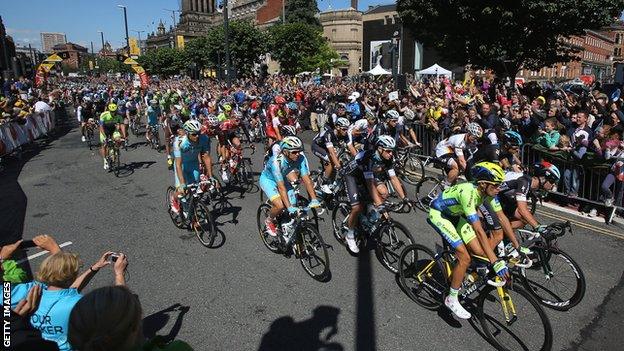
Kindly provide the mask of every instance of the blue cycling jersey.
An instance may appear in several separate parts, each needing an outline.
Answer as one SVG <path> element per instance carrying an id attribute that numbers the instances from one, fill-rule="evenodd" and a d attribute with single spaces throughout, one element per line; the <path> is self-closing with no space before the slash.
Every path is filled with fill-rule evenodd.
<path id="1" fill-rule="evenodd" d="M 181 158 L 182 162 L 183 168 L 190 167 L 198 168 L 199 162 L 198 157 L 200 153 L 210 152 L 210 139 L 205 135 L 200 135 L 197 142 L 191 142 L 187 136 L 176 137 L 173 143 L 173 154 L 175 158 Z"/>
<path id="2" fill-rule="evenodd" d="M 147 109 L 147 120 L 149 125 L 155 125 L 158 123 L 158 119 L 161 113 L 160 107 L 155 108 L 151 106 L 150 105 Z"/>
<path id="3" fill-rule="evenodd" d="M 279 154 L 271 157 L 268 161 L 261 175 L 275 182 L 283 182 L 286 175 L 293 171 L 298 172 L 302 176 L 309 175 L 309 164 L 305 155 L 301 154 L 299 156 L 295 161 L 289 161 L 287 157 L 283 154 Z"/>

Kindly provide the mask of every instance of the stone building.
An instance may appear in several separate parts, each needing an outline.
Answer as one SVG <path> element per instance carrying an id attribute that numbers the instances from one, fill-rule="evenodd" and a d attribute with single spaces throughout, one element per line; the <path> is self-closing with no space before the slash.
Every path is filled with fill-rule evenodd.
<path id="1" fill-rule="evenodd" d="M 340 61 L 346 64 L 333 69 L 331 74 L 341 76 L 360 74 L 362 65 L 362 37 L 363 33 L 362 26 L 362 12 L 358 11 L 354 8 L 350 8 L 345 10 L 337 10 L 322 12 L 319 19 L 323 29 L 323 34 L 328 40 L 332 48 L 336 50 L 340 57 Z M 355 1 L 355 6 L 357 9 L 357 1 Z"/>

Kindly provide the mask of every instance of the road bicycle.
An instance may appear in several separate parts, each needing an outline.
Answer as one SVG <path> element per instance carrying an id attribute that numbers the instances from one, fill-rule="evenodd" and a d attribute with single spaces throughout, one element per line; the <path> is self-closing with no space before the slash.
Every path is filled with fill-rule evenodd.
<path id="1" fill-rule="evenodd" d="M 539 301 L 545 306 L 558 311 L 566 311 L 577 305 L 583 299 L 586 289 L 586 282 L 582 269 L 570 255 L 559 248 L 557 239 L 568 233 L 572 234 L 571 222 L 557 222 L 550 224 L 542 234 L 530 230 L 518 229 L 518 235 L 522 244 L 533 252 L 529 256 L 533 263 L 530 268 L 522 268 L 514 271 L 526 289 Z"/>
<path id="2" fill-rule="evenodd" d="M 406 246 L 413 244 L 415 242 L 412 235 L 405 225 L 395 220 L 390 216 L 390 212 L 403 213 L 409 212 L 411 208 L 411 204 L 401 203 L 397 204 L 389 203 L 385 203 L 376 210 L 369 210 L 367 214 L 361 214 L 355 232 L 356 242 L 360 248 L 368 248 L 370 244 L 374 249 L 378 259 L 386 269 L 393 273 L 397 273 L 400 254 Z M 338 242 L 347 247 L 345 236 L 346 234 L 346 222 L 348 217 L 351 212 L 351 205 L 347 202 L 341 202 L 332 210 L 332 226 L 334 236 Z"/>
<path id="3" fill-rule="evenodd" d="M 420 158 L 424 156 L 417 154 L 420 147 L 413 145 L 414 146 L 401 147 L 397 149 L 395 160 L 395 169 L 399 178 L 412 185 L 417 185 L 420 180 L 425 176 L 425 162 Z"/>
<path id="4" fill-rule="evenodd" d="M 264 245 L 272 252 L 281 254 L 287 257 L 293 255 L 300 260 L 302 266 L 306 273 L 314 279 L 318 281 L 327 281 L 331 276 L 329 258 L 327 247 L 313 220 L 318 215 L 308 207 L 298 207 L 296 212 L 292 214 L 285 210 L 278 218 L 278 229 L 277 236 L 273 237 L 268 232 L 265 225 L 265 220 L 269 215 L 271 208 L 271 204 L 267 203 L 262 203 L 257 210 L 257 224 L 260 237 Z"/>
<path id="5" fill-rule="evenodd" d="M 138 114 L 134 116 L 131 116 L 130 119 L 130 129 L 134 136 L 138 136 L 141 134 L 140 131 L 142 124 L 141 124 L 139 115 Z"/>
<path id="6" fill-rule="evenodd" d="M 207 180 L 196 183 L 188 184 L 184 195 L 176 195 L 176 189 L 172 186 L 168 186 L 166 194 L 166 207 L 172 221 L 177 228 L 193 231 L 201 244 L 206 247 L 211 247 L 217 234 L 216 227 L 210 208 L 212 189 L 216 186 L 212 180 Z M 172 207 L 172 202 L 177 202 L 179 211 L 174 211 Z"/>
<path id="7" fill-rule="evenodd" d="M 161 147 L 160 143 L 159 126 L 160 125 L 148 125 L 147 128 L 149 131 L 150 135 L 150 139 L 149 141 L 150 147 L 158 152 L 160 152 Z"/>
<path id="8" fill-rule="evenodd" d="M 552 327 L 546 314 L 538 301 L 522 285 L 499 279 L 493 271 L 487 259 L 473 255 L 472 262 L 466 273 L 459 294 L 459 298 L 463 305 L 472 312 L 472 318 L 476 318 L 486 338 L 499 350 L 548 350 L 552 348 L 553 336 Z M 404 292 L 416 303 L 430 310 L 437 310 L 444 305 L 444 299 L 449 290 L 451 273 L 457 262 L 454 250 L 444 241 L 444 247 L 437 253 L 422 245 L 417 244 L 406 247 L 401 254 L 400 259 L 399 284 Z M 513 268 L 513 260 L 505 259 L 509 267 Z"/>
<path id="9" fill-rule="evenodd" d="M 85 127 L 85 132 L 87 141 L 87 145 L 89 148 L 90 151 L 95 144 L 96 146 L 95 139 L 95 133 L 98 128 L 96 122 L 91 119 L 89 119 L 86 124 Z"/>
<path id="10" fill-rule="evenodd" d="M 120 162 L 120 143 L 123 143 L 123 139 L 116 140 L 116 141 L 110 138 L 105 139 L 106 150 L 107 148 L 106 160 L 108 164 L 109 168 L 108 167 L 108 172 L 113 172 L 118 177 L 121 169 Z"/>
<path id="11" fill-rule="evenodd" d="M 248 191 L 252 189 L 255 186 L 254 177 L 251 160 L 249 157 L 243 157 L 243 149 L 235 147 L 230 143 L 230 158 L 224 170 L 227 174 L 229 180 L 228 184 L 235 184 Z M 251 155 L 255 154 L 255 147 L 251 147 Z"/>

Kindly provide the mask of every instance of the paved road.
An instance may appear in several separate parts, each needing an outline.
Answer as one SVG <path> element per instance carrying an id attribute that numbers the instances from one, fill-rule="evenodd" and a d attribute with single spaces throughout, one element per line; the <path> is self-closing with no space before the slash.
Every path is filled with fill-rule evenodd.
<path id="1" fill-rule="evenodd" d="M 269 253 L 258 239 L 255 220 L 259 197 L 257 193 L 240 198 L 235 194 L 231 196 L 231 211 L 217 219 L 225 240 L 218 249 L 203 248 L 195 238 L 174 227 L 164 209 L 165 189 L 172 181 L 172 173 L 166 169 L 165 157 L 139 144 L 142 140 L 133 137 L 133 149 L 121 155 L 128 171 L 118 178 L 103 171 L 100 157 L 80 142 L 76 129 L 27 155 L 22 162 L 11 161 L 3 176 L 6 180 L 0 188 L 0 197 L 14 199 L 22 188 L 27 198 L 25 217 L 24 239 L 43 232 L 54 235 L 60 243 L 71 241 L 67 249 L 79 253 L 87 266 L 107 250 L 122 251 L 129 255 L 129 286 L 140 295 L 146 318 L 146 333 L 175 334 L 199 350 L 268 350 L 272 349 L 333 350 L 400 350 L 491 349 L 469 323 L 455 321 L 442 314 L 426 310 L 414 304 L 400 291 L 393 277 L 371 256 L 364 254 L 358 259 L 349 255 L 333 239 L 327 221 L 320 226 L 327 242 L 333 246 L 330 255 L 333 278 L 327 283 L 316 282 L 305 274 L 297 261 Z M 615 237 L 618 228 L 597 226 L 591 230 L 576 226 L 573 235 L 563 239 L 560 245 L 581 263 L 589 286 L 584 301 L 570 312 L 564 313 L 547 310 L 555 335 L 554 350 L 580 350 L 616 349 L 622 335 L 617 328 L 622 320 L 616 316 L 624 304 L 621 253 L 624 248 L 624 240 Z M 409 226 L 417 241 L 430 247 L 440 239 L 427 225 L 423 213 L 412 213 L 396 217 Z M 90 288 L 112 282 L 112 272 L 103 271 L 96 276 Z M 599 234 L 593 229 L 615 231 L 613 235 Z M 259 155 L 253 155 L 254 166 L 261 164 Z M 30 262 L 34 268 L 40 263 L 41 257 Z"/>

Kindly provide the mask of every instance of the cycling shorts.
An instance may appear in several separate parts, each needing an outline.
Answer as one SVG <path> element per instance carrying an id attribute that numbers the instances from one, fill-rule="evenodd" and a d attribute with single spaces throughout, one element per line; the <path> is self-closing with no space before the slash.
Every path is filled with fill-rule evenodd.
<path id="1" fill-rule="evenodd" d="M 103 127 L 104 133 L 100 133 L 100 143 L 104 143 L 107 138 L 114 138 L 116 133 L 116 125 L 114 124 L 104 124 Z"/>
<path id="2" fill-rule="evenodd" d="M 263 174 L 260 176 L 259 183 L 260 187 L 269 200 L 273 201 L 278 198 L 280 198 L 280 194 L 279 194 L 277 182 Z M 295 198 L 294 190 L 288 181 L 285 184 L 289 200 L 292 205 L 296 204 L 296 196 Z"/>
<path id="3" fill-rule="evenodd" d="M 445 171 L 447 171 L 447 172 L 451 170 L 453 165 L 454 164 L 458 165 L 457 161 L 458 157 L 455 153 L 449 153 L 438 157 L 438 158 L 444 166 Z"/>
<path id="4" fill-rule="evenodd" d="M 360 178 L 359 182 L 357 177 L 349 174 L 343 175 L 343 182 L 344 182 L 348 200 L 351 206 L 357 205 L 361 202 L 368 202 L 370 199 L 370 197 L 366 186 Z"/>
<path id="5" fill-rule="evenodd" d="M 446 216 L 441 212 L 432 208 L 430 209 L 427 221 L 453 248 L 457 248 L 463 244 L 467 244 L 476 238 L 476 234 L 470 223 L 462 216 Z"/>
<path id="6" fill-rule="evenodd" d="M 484 220 L 481 222 L 487 234 L 489 235 L 489 232 L 493 230 L 500 230 L 502 227 L 498 218 L 498 217 L 491 207 L 489 203 L 484 203 L 479 206 L 479 210 Z"/>
<path id="7" fill-rule="evenodd" d="M 313 154 L 319 158 L 324 163 L 329 163 L 330 161 L 328 151 L 317 144 L 313 142 L 311 147 L 312 149 Z"/>
<path id="8" fill-rule="evenodd" d="M 182 171 L 184 179 L 186 184 L 196 183 L 200 181 L 200 176 L 201 174 L 198 163 L 194 168 L 193 165 L 186 165 L 182 164 Z M 177 170 L 177 166 L 174 161 L 174 168 L 175 186 L 177 187 L 181 184 L 178 178 Z"/>

